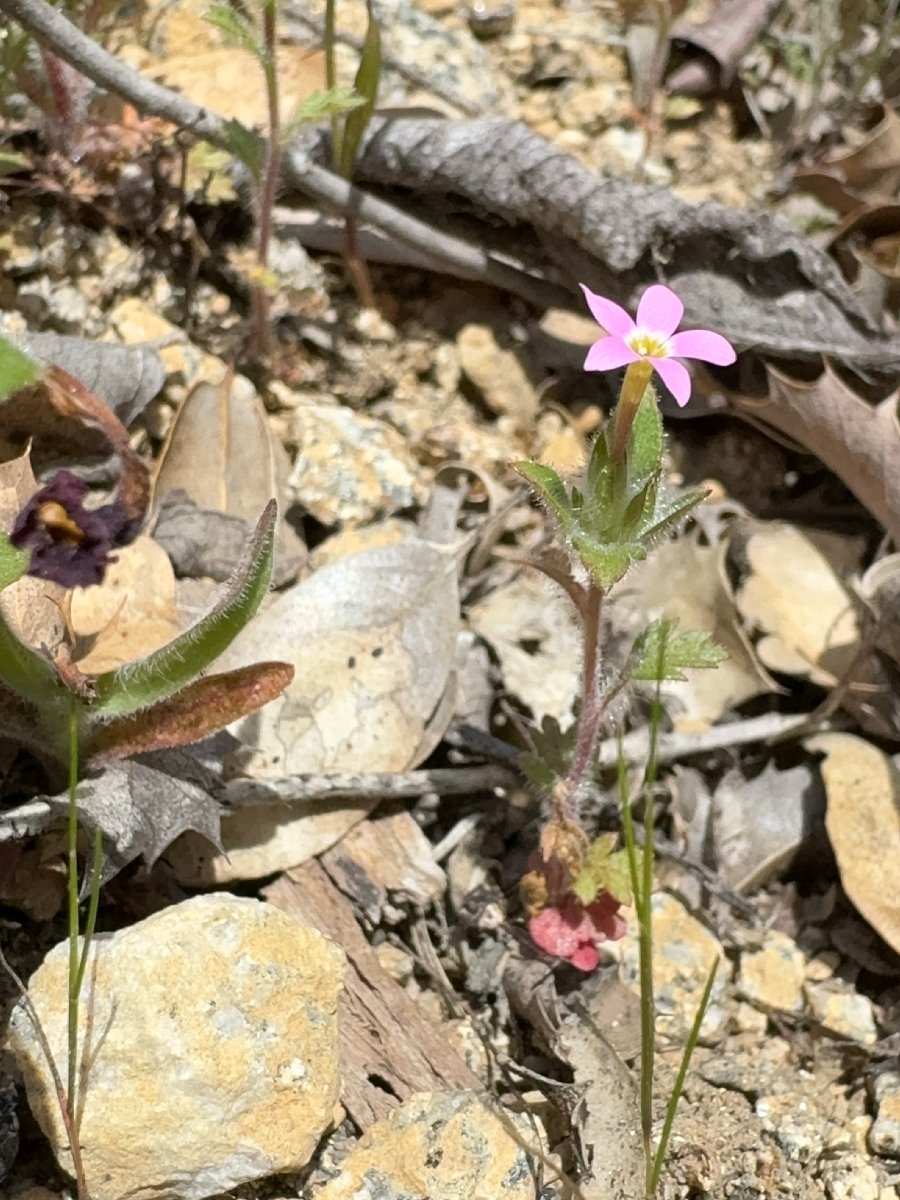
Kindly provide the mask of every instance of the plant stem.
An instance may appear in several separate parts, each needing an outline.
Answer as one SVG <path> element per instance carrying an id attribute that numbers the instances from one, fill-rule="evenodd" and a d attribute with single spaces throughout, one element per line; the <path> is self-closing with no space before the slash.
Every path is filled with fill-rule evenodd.
<path id="1" fill-rule="evenodd" d="M 266 278 L 272 232 L 273 215 L 281 166 L 281 139 L 277 49 L 277 0 L 264 0 L 262 11 L 263 31 L 263 53 L 261 59 L 265 83 L 267 108 L 268 136 L 258 205 L 257 259 L 263 277 L 254 283 L 252 291 L 254 318 L 254 341 L 257 354 L 265 358 L 270 352 L 271 335 L 269 317 L 270 306 Z"/>
<path id="2" fill-rule="evenodd" d="M 604 593 L 600 587 L 592 582 L 588 585 L 583 615 L 584 656 L 581 703 L 575 749 L 569 771 L 561 791 L 567 811 L 562 814 L 565 818 L 577 823 L 579 818 L 577 794 L 591 767 L 595 749 L 599 738 L 600 721 L 604 708 L 600 693 L 600 660 L 599 651 L 601 618 Z"/>
<path id="3" fill-rule="evenodd" d="M 74 1114 L 77 1107 L 78 1019 L 78 1006 L 80 986 L 79 937 L 79 887 L 77 851 L 78 847 L 78 820 L 77 797 L 79 736 L 79 703 L 73 695 L 70 703 L 68 728 L 69 736 L 69 766 L 68 783 L 69 799 L 67 833 L 67 871 L 69 964 L 68 968 L 67 1093 L 70 1110 Z"/>
<path id="4" fill-rule="evenodd" d="M 324 29 L 326 88 L 332 92 L 337 86 L 336 43 L 336 0 L 326 0 Z M 332 141 L 332 161 L 337 172 L 341 158 L 341 121 L 338 113 L 333 112 L 330 118 Z"/>
<path id="5" fill-rule="evenodd" d="M 718 955 L 714 960 L 696 1013 L 667 1105 L 664 1123 L 655 1155 L 648 1193 L 648 1197 L 652 1197 L 657 1189 L 679 1101 L 682 1094 L 687 1073 L 698 1040 L 703 1019 L 708 1007 L 719 963 Z"/>
<path id="6" fill-rule="evenodd" d="M 69 1142 L 78 1200 L 91 1200 L 85 1174 L 73 1111 L 42 1023 L 23 981 L 7 960 L 0 947 L 0 964 L 16 986 L 24 1010 L 30 1020 L 53 1081 L 62 1120 Z"/>

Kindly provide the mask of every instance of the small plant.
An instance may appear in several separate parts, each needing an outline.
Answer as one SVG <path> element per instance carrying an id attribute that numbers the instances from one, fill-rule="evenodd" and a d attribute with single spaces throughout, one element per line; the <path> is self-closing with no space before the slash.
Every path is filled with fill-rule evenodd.
<path id="1" fill-rule="evenodd" d="M 621 905 L 634 902 L 640 938 L 639 966 L 642 1022 L 641 1118 L 647 1168 L 646 1196 L 655 1195 L 675 1110 L 714 979 L 709 979 L 670 1102 L 658 1147 L 652 1145 L 652 1094 L 655 1041 L 652 920 L 655 743 L 662 717 L 659 690 L 663 681 L 683 678 L 684 670 L 715 667 L 726 655 L 704 632 L 677 632 L 672 620 L 654 621 L 638 638 L 618 679 L 607 679 L 602 656 L 602 606 L 607 593 L 705 498 L 701 491 L 668 494 L 663 479 L 664 437 L 652 377 L 656 372 L 681 406 L 690 400 L 691 377 L 680 359 L 689 358 L 725 365 L 735 361 L 735 351 L 722 335 L 701 329 L 676 333 L 684 307 L 673 291 L 659 284 L 648 288 L 639 303 L 636 322 L 622 307 L 582 286 L 591 313 L 606 332 L 588 351 L 584 369 L 603 371 L 627 367 L 614 415 L 593 446 L 582 485 L 569 487 L 549 465 L 531 461 L 515 464 L 557 524 L 570 553 L 571 572 L 551 576 L 564 587 L 580 616 L 584 639 L 583 683 L 580 709 L 567 771 L 552 785 L 552 811 L 521 887 L 531 935 L 537 946 L 589 972 L 599 963 L 598 946 L 625 934 Z M 656 696 L 651 717 L 651 748 L 643 786 L 644 850 L 637 847 L 624 765 L 619 765 L 624 848 L 618 851 L 614 834 L 591 840 L 581 821 L 582 800 L 593 775 L 598 740 L 613 699 L 630 680 L 656 683 Z"/>
<path id="2" fill-rule="evenodd" d="M 260 0 L 259 17 L 224 3 L 213 4 L 206 17 L 209 21 L 227 35 L 232 42 L 252 54 L 262 70 L 266 94 L 267 131 L 265 140 L 236 120 L 225 122 L 231 150 L 250 170 L 256 188 L 256 264 L 250 281 L 253 312 L 253 348 L 258 356 L 267 357 L 270 346 L 269 293 L 274 283 L 269 266 L 269 256 L 283 145 L 302 125 L 326 117 L 337 123 L 341 115 L 365 108 L 367 101 L 353 90 L 338 87 L 329 71 L 326 90 L 313 93 L 284 125 L 281 119 L 277 51 L 277 0 Z"/>
<path id="3" fill-rule="evenodd" d="M 82 768 L 138 753 L 195 742 L 276 697 L 290 682 L 294 668 L 282 663 L 263 663 L 218 675 L 202 674 L 251 620 L 268 588 L 272 569 L 276 505 L 268 504 L 239 564 L 209 613 L 188 630 L 148 656 L 97 675 L 82 673 L 71 637 L 55 646 L 36 648 L 21 641 L 0 607 L 0 712 L 7 735 L 15 736 L 45 762 L 51 775 L 62 772 L 67 775 L 69 802 L 67 836 L 69 956 L 68 1080 L 56 1082 L 61 1111 L 69 1136 L 80 1200 L 89 1197 L 78 1145 L 79 1082 L 78 1029 L 79 999 L 98 910 L 103 857 L 102 831 L 96 830 L 88 877 L 90 890 L 84 936 L 81 942 L 78 861 L 78 786 Z M 12 345 L 0 338 L 0 402 L 24 387 L 44 388 L 59 414 L 101 426 L 122 464 L 119 486 L 108 504 L 87 506 L 87 485 L 68 470 L 59 470 L 26 501 L 9 532 L 0 531 L 0 591 L 29 575 L 68 589 L 100 583 L 116 551 L 138 537 L 146 512 L 149 484 L 146 468 L 131 449 L 126 432 L 107 407 L 64 373 L 52 368 L 45 375 Z"/>

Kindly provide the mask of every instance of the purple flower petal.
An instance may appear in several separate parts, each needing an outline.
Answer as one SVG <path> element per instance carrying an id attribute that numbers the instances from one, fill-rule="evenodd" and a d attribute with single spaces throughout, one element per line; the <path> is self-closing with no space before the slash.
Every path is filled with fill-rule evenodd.
<path id="1" fill-rule="evenodd" d="M 652 363 L 656 371 L 674 397 L 678 405 L 682 407 L 688 403 L 691 392 L 691 378 L 687 369 L 683 364 L 672 358 L 658 358 L 654 357 L 649 359 Z"/>
<path id="2" fill-rule="evenodd" d="M 584 365 L 584 369 L 590 371 L 605 371 L 615 369 L 638 360 L 640 356 L 618 336 L 610 336 L 600 340 L 592 345 L 589 350 Z"/>
<path id="3" fill-rule="evenodd" d="M 639 303 L 636 321 L 638 327 L 668 338 L 674 333 L 683 316 L 684 306 L 678 296 L 666 286 L 657 284 L 650 287 L 645 291 Z"/>
<path id="4" fill-rule="evenodd" d="M 720 365 L 730 365 L 736 361 L 736 353 L 731 344 L 720 334 L 706 330 L 690 330 L 673 335 L 671 339 L 674 355 L 680 358 L 689 358 Z"/>
<path id="5" fill-rule="evenodd" d="M 585 296 L 586 302 L 593 317 L 608 334 L 624 337 L 635 330 L 635 322 L 627 311 L 617 304 L 593 292 L 585 284 L 580 284 Z"/>

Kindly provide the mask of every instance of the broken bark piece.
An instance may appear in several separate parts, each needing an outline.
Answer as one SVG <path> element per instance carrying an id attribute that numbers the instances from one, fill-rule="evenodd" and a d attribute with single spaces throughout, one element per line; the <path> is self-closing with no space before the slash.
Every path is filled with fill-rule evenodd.
<path id="1" fill-rule="evenodd" d="M 725 92 L 735 80 L 743 57 L 771 22 L 781 4 L 781 0 L 724 0 L 707 19 L 699 23 L 683 16 L 672 31 L 672 39 L 699 53 L 694 60 L 683 64 L 669 75 L 666 85 L 668 92 L 702 96 L 714 91 Z"/>
<path id="2" fill-rule="evenodd" d="M 339 1015 L 341 1068 L 343 1081 L 342 1103 L 354 1121 L 363 1131 L 417 1092 L 482 1088 L 482 1083 L 448 1042 L 446 1031 L 433 1021 L 382 968 L 354 916 L 352 906 L 341 894 L 319 862 L 311 860 L 279 877 L 261 893 L 268 901 L 307 924 L 315 926 L 343 949 L 349 961 Z"/>
<path id="3" fill-rule="evenodd" d="M 380 924 L 384 916 L 390 921 L 390 900 L 424 909 L 442 894 L 447 886 L 443 870 L 434 862 L 430 844 L 408 810 L 394 813 L 363 822 L 352 829 L 321 857 L 322 865 L 338 888 L 358 907 L 374 927 Z"/>

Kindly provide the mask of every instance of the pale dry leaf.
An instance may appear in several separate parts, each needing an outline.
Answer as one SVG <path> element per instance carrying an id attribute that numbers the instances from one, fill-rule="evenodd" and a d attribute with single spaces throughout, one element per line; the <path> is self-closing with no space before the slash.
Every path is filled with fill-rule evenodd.
<path id="1" fill-rule="evenodd" d="M 170 492 L 183 491 L 201 508 L 225 512 L 254 524 L 270 498 L 280 499 L 291 467 L 286 452 L 270 431 L 261 400 L 252 385 L 243 377 L 227 373 L 217 385 L 201 381 L 189 393 L 172 424 L 154 476 L 154 500 L 157 505 Z"/>
<path id="2" fill-rule="evenodd" d="M 828 559 L 806 534 L 787 523 L 746 523 L 733 535 L 729 555 L 744 568 L 743 577 L 735 588 L 735 601 L 748 628 L 761 632 L 756 651 L 769 670 L 805 677 L 822 686 L 832 686 L 851 663 L 859 645 L 858 618 L 850 596 Z"/>
<path id="3" fill-rule="evenodd" d="M 857 211 L 861 208 L 895 202 L 900 192 L 900 113 L 885 105 L 881 110 L 881 118 L 869 131 L 862 142 L 852 149 L 841 148 L 832 152 L 818 165 L 799 169 L 794 176 L 794 182 L 843 215 Z"/>
<path id="4" fill-rule="evenodd" d="M 898 393 L 894 392 L 876 404 L 872 404 L 849 387 L 826 362 L 823 374 L 813 383 L 794 380 L 768 366 L 769 396 L 763 400 L 731 394 L 728 401 L 735 412 L 757 424 L 768 425 L 814 454 L 838 476 L 868 510 L 884 527 L 895 543 L 900 541 L 900 423 L 898 417 Z"/>
<path id="5" fill-rule="evenodd" d="M 687 537 L 659 546 L 648 560 L 633 567 L 620 589 L 614 592 L 611 603 L 614 625 L 626 625 L 634 635 L 650 621 L 662 617 L 678 619 L 678 633 L 697 629 L 706 631 L 729 655 L 716 669 L 689 671 L 687 681 L 666 681 L 662 693 L 677 703 L 673 716 L 677 729 L 714 724 L 726 711 L 757 695 L 778 691 L 777 685 L 762 667 L 742 631 L 735 608 L 722 581 L 720 548 L 700 545 L 696 538 Z"/>
<path id="6" fill-rule="evenodd" d="M 573 1115 L 590 1164 L 591 1176 L 579 1184 L 585 1200 L 643 1200 L 645 1193 L 645 1160 L 641 1134 L 640 1106 L 637 1080 L 600 1030 L 583 1016 L 571 1015 L 563 1021 L 557 1037 L 556 1050 L 573 1071 L 575 1087 L 580 1091 L 580 1099 Z"/>
<path id="7" fill-rule="evenodd" d="M 33 577 L 25 576 L 3 591 L 0 597 L 0 608 L 6 621 L 19 640 L 33 648 L 53 651 L 62 643 L 65 633 L 63 603 L 66 592 L 60 585 Z M 16 459 L 0 464 L 0 528 L 10 530 L 19 512 L 37 489 L 30 462 L 30 455 L 26 453 Z"/>
<path id="8" fill-rule="evenodd" d="M 228 371 L 218 383 L 200 382 L 190 391 L 173 422 L 154 476 L 154 508 L 158 508 L 168 497 L 182 491 L 201 509 L 221 512 L 244 521 L 251 531 L 269 500 L 275 497 L 279 507 L 276 552 L 278 562 L 296 560 L 305 550 L 294 530 L 283 520 L 287 481 L 292 466 L 286 451 L 270 429 L 263 404 L 249 380 Z"/>
<path id="9" fill-rule="evenodd" d="M 456 644 L 459 625 L 458 567 L 452 554 L 423 541 L 408 540 L 360 552 L 322 568 L 299 586 L 281 595 L 243 631 L 217 664 L 225 671 L 260 660 L 281 660 L 295 665 L 295 678 L 282 697 L 236 724 L 233 731 L 243 744 L 228 768 L 266 779 L 298 773 L 349 771 L 402 771 L 417 765 L 430 751 L 452 717 Z M 370 811 L 377 801 L 368 797 L 355 804 L 250 806 L 223 818 L 222 838 L 227 855 L 198 855 L 195 839 L 185 838 L 173 851 L 172 862 L 183 881 L 218 881 L 256 877 L 297 864 L 329 847 Z"/>
<path id="10" fill-rule="evenodd" d="M 897 879 L 900 872 L 900 771 L 892 759 L 877 747 L 863 739 L 849 733 L 825 733 L 805 740 L 806 749 L 825 755 L 820 767 L 827 798 L 826 827 L 835 856 L 844 890 L 855 907 L 878 934 L 896 951 L 900 952 L 900 909 L 896 903 Z"/>
<path id="11" fill-rule="evenodd" d="M 530 708 L 536 724 L 541 725 L 545 716 L 551 716 L 565 731 L 574 721 L 573 709 L 580 690 L 582 650 L 576 615 L 571 602 L 557 586 L 537 572 L 532 571 L 499 588 L 471 607 L 468 614 L 469 626 L 489 644 L 499 659 L 505 690 Z"/>
<path id="12" fill-rule="evenodd" d="M 73 589 L 68 616 L 76 638 L 88 640 L 89 652 L 78 659 L 79 669 L 86 673 L 99 674 L 149 654 L 174 638 L 181 632 L 175 598 L 175 576 L 166 553 L 152 538 L 142 534 L 135 542 L 118 550 L 100 585 Z"/>
<path id="13" fill-rule="evenodd" d="M 164 83 L 223 116 L 237 120 L 249 127 L 265 128 L 267 121 L 266 93 L 262 68 L 249 51 L 230 44 L 226 35 L 187 5 L 169 5 L 154 33 L 161 53 L 158 61 L 143 57 L 142 70 L 144 75 Z M 276 59 L 279 88 L 279 107 L 282 124 L 288 122 L 299 106 L 315 92 L 326 87 L 324 52 L 293 44 L 282 44 L 277 49 Z"/>
<path id="14" fill-rule="evenodd" d="M 825 804 L 821 786 L 811 769 L 803 764 L 781 771 L 770 762 L 759 775 L 747 780 L 737 769 L 728 771 L 715 789 L 705 850 L 712 849 L 716 864 L 729 884 L 738 892 L 746 892 L 762 886 L 787 865 L 813 830 L 820 826 Z"/>

